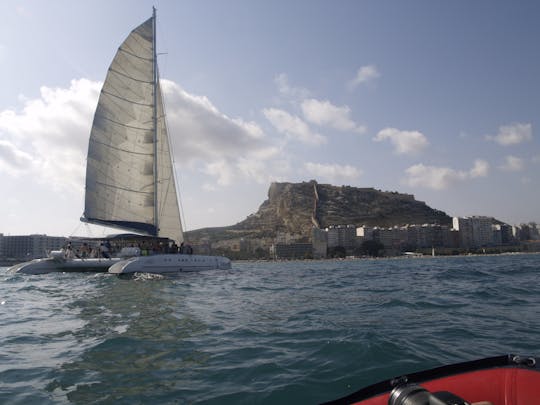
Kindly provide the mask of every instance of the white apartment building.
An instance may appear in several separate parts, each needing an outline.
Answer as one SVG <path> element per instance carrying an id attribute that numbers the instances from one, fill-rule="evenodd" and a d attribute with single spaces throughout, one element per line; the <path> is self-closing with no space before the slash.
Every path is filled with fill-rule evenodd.
<path id="1" fill-rule="evenodd" d="M 462 247 L 468 248 L 472 248 L 492 245 L 494 244 L 493 231 L 494 218 L 482 216 L 474 216 L 470 217 L 453 217 L 453 227 L 460 232 L 460 242 Z"/>

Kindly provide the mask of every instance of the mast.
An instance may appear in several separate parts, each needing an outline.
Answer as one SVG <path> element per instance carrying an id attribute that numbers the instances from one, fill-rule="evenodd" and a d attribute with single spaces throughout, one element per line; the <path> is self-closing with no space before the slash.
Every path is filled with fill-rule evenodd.
<path id="1" fill-rule="evenodd" d="M 157 102 L 158 80 L 157 59 L 156 36 L 156 8 L 152 6 L 153 10 L 153 21 L 152 25 L 153 31 L 152 41 L 153 55 L 153 144 L 154 160 L 153 164 L 154 180 L 154 216 L 155 236 L 159 235 L 158 205 L 158 164 L 157 157 L 158 147 L 157 143 L 158 139 L 157 133 L 158 131 L 157 123 L 158 119 L 157 114 Z"/>

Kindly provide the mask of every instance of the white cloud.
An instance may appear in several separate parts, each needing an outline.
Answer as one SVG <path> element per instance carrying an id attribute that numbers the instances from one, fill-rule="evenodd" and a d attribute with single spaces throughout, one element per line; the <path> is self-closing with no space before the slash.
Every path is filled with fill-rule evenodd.
<path id="1" fill-rule="evenodd" d="M 31 155 L 17 148 L 15 145 L 8 141 L 0 140 L 0 172 L 6 172 L 16 177 L 20 173 L 31 169 L 34 164 L 33 159 Z"/>
<path id="2" fill-rule="evenodd" d="M 250 153 L 267 147 L 264 132 L 255 122 L 248 122 L 238 118 L 233 119 L 222 113 L 213 105 L 207 97 L 189 94 L 174 82 L 166 80 L 161 80 L 167 106 L 167 116 L 171 136 L 174 142 L 178 137 L 180 143 L 175 150 L 175 155 L 179 158 L 181 163 L 203 160 L 236 159 L 240 153 Z"/>
<path id="3" fill-rule="evenodd" d="M 317 133 L 311 131 L 309 127 L 303 120 L 296 116 L 294 116 L 283 110 L 272 108 L 262 110 L 265 116 L 279 132 L 287 135 L 304 143 L 308 144 L 319 145 L 327 142 L 325 137 Z"/>
<path id="4" fill-rule="evenodd" d="M 358 86 L 362 84 L 371 81 L 381 76 L 377 69 L 375 65 L 367 65 L 361 67 L 357 72 L 355 78 L 351 80 L 348 84 L 349 89 L 352 90 Z"/>
<path id="5" fill-rule="evenodd" d="M 404 182 L 409 186 L 431 188 L 431 189 L 440 190 L 448 188 L 453 183 L 467 179 L 467 173 L 462 171 L 456 171 L 450 168 L 442 167 L 426 166 L 422 164 L 417 164 L 406 169 L 407 178 Z"/>
<path id="6" fill-rule="evenodd" d="M 289 84 L 288 77 L 285 73 L 281 73 L 274 78 L 274 83 L 277 85 L 279 93 L 283 96 L 289 99 L 298 100 L 304 99 L 309 97 L 310 93 L 307 89 L 299 87 L 294 87 Z"/>
<path id="7" fill-rule="evenodd" d="M 489 171 L 489 164 L 485 161 L 480 159 L 476 159 L 474 163 L 474 167 L 469 171 L 469 176 L 472 178 L 482 177 L 486 177 L 488 175 Z"/>
<path id="8" fill-rule="evenodd" d="M 507 146 L 519 144 L 528 141 L 532 140 L 532 125 L 529 123 L 516 123 L 506 126 L 501 126 L 497 135 L 495 136 L 487 135 L 486 138 L 488 140 L 493 141 L 503 146 Z"/>
<path id="9" fill-rule="evenodd" d="M 365 127 L 357 125 L 350 117 L 351 110 L 347 105 L 338 107 L 326 100 L 322 101 L 311 98 L 303 101 L 301 105 L 302 111 L 307 121 L 320 126 L 327 126 L 342 131 L 351 131 L 359 133 L 364 133 L 366 129 Z"/>
<path id="10" fill-rule="evenodd" d="M 348 165 L 330 164 L 323 164 L 308 162 L 304 164 L 305 170 L 311 175 L 323 180 L 335 183 L 342 181 L 346 182 L 349 181 L 358 179 L 362 175 L 362 171 L 353 166 Z"/>
<path id="11" fill-rule="evenodd" d="M 255 158 L 240 158 L 237 164 L 237 168 L 241 174 L 247 178 L 251 178 L 260 183 L 265 183 L 268 177 L 267 172 L 267 167 L 266 163 L 262 160 Z"/>
<path id="12" fill-rule="evenodd" d="M 207 183 L 203 184 L 204 191 L 214 191 L 218 190 L 217 186 L 225 187 L 239 181 L 252 180 L 260 184 L 267 184 L 278 179 L 277 175 L 281 173 L 287 175 L 290 171 L 290 166 L 288 161 L 281 159 L 276 159 L 280 150 L 276 148 L 263 151 L 246 156 L 239 157 L 236 162 L 230 162 L 226 160 L 221 160 L 205 164 L 202 172 L 217 179 L 215 184 Z"/>
<path id="13" fill-rule="evenodd" d="M 403 182 L 408 185 L 414 187 L 419 187 L 430 188 L 436 190 L 441 190 L 446 189 L 457 183 L 469 180 L 474 178 L 487 176 L 489 169 L 488 163 L 482 160 L 476 160 L 472 169 L 468 171 L 460 171 L 445 167 L 428 166 L 421 164 L 414 165 L 406 169 L 406 178 Z"/>
<path id="14" fill-rule="evenodd" d="M 176 160 L 181 165 L 189 166 L 203 164 L 202 172 L 215 178 L 218 185 L 227 186 L 232 184 L 238 177 L 259 182 L 267 171 L 266 166 L 277 154 L 277 148 L 270 144 L 264 132 L 257 123 L 239 118 L 231 118 L 219 111 L 207 97 L 190 94 L 173 82 L 166 80 L 161 80 L 167 105 L 167 114 L 170 132 L 173 139 Z"/>
<path id="15" fill-rule="evenodd" d="M 217 190 L 217 187 L 213 184 L 208 183 L 204 183 L 202 186 L 202 189 L 209 192 L 213 192 Z"/>
<path id="16" fill-rule="evenodd" d="M 206 164 L 204 171 L 207 174 L 217 178 L 217 183 L 222 186 L 227 186 L 231 184 L 233 180 L 234 176 L 233 168 L 231 166 L 226 160 L 219 160 Z"/>
<path id="17" fill-rule="evenodd" d="M 385 128 L 378 133 L 373 139 L 374 141 L 381 142 L 385 140 L 389 140 L 393 144 L 395 153 L 400 154 L 415 154 L 419 153 L 428 146 L 429 143 L 425 135 L 418 131 L 404 131 L 393 128 Z"/>
<path id="18" fill-rule="evenodd" d="M 269 148 L 256 153 L 253 153 L 249 156 L 240 157 L 236 163 L 236 167 L 238 174 L 244 178 L 253 180 L 260 184 L 266 184 L 277 180 L 280 174 L 285 175 L 289 173 L 291 169 L 288 161 L 284 159 L 282 152 L 279 148 Z"/>
<path id="19" fill-rule="evenodd" d="M 8 110 L 0 111 L 0 134 L 2 141 L 0 148 L 0 170 L 9 175 L 14 176 L 24 171 L 37 181 L 62 190 L 69 190 L 82 196 L 86 166 L 85 162 L 91 125 L 102 83 L 83 79 L 71 81 L 69 88 L 56 88 L 42 87 L 40 97 L 33 99 L 22 98 L 23 106 L 21 111 Z M 189 94 L 171 81 L 162 80 L 162 87 L 166 101 L 168 122 L 176 161 L 179 166 L 201 166 L 203 172 L 215 178 L 219 185 L 230 185 L 236 175 L 259 182 L 261 174 L 246 168 L 246 159 L 259 160 L 259 167 L 276 156 L 276 147 L 270 144 L 261 128 L 256 123 L 236 118 L 230 118 L 218 110 L 206 97 Z"/>
<path id="20" fill-rule="evenodd" d="M 504 163 L 500 166 L 499 167 L 501 170 L 506 171 L 513 172 L 522 171 L 524 167 L 524 163 L 523 159 L 513 156 L 509 155 L 511 156 L 506 156 L 505 159 Z"/>
<path id="21" fill-rule="evenodd" d="M 5 110 L 0 112 L 0 133 L 5 140 L 9 139 L 11 144 L 17 146 L 19 158 L 26 156 L 25 160 L 32 163 L 27 169 L 37 181 L 48 184 L 56 189 L 69 190 L 80 192 L 84 181 L 85 168 L 84 164 L 87 147 L 91 121 L 99 93 L 100 83 L 84 79 L 70 81 L 70 88 L 51 88 L 44 86 L 40 88 L 40 97 L 36 99 L 25 99 L 22 111 Z"/>

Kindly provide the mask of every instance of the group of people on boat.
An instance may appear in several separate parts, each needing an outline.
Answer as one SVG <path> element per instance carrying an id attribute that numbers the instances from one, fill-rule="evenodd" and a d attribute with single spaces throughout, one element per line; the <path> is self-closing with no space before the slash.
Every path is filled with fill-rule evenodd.
<path id="1" fill-rule="evenodd" d="M 90 247 L 87 243 L 83 243 L 80 247 L 74 249 L 70 241 L 63 249 L 65 259 L 82 258 L 82 259 L 89 258 L 110 258 L 111 254 L 110 253 L 112 249 L 110 242 L 108 241 L 101 242 L 98 247 Z"/>
<path id="2" fill-rule="evenodd" d="M 99 246 L 91 247 L 86 242 L 76 248 L 73 247 L 71 242 L 68 242 L 63 249 L 65 259 L 72 259 L 77 258 L 81 259 L 92 258 L 110 258 L 121 250 L 121 246 L 112 246 L 109 240 L 105 240 L 100 242 Z M 158 243 L 150 244 L 145 241 L 136 245 L 132 244 L 128 247 L 134 248 L 138 248 L 140 255 L 145 256 L 157 254 L 193 254 L 193 247 L 190 245 L 183 242 L 179 246 L 175 243 L 168 244 Z"/>
<path id="3" fill-rule="evenodd" d="M 140 250 L 142 256 L 152 255 L 157 254 L 193 254 L 193 250 L 192 246 L 183 242 L 179 246 L 174 242 L 169 244 L 165 243 L 155 243 L 150 246 L 146 241 L 141 244 L 137 244 L 137 246 Z"/>
<path id="4" fill-rule="evenodd" d="M 189 255 L 193 254 L 193 250 L 192 246 L 188 244 L 184 244 L 184 242 L 183 241 L 178 249 L 178 253 L 183 254 L 189 254 Z"/>

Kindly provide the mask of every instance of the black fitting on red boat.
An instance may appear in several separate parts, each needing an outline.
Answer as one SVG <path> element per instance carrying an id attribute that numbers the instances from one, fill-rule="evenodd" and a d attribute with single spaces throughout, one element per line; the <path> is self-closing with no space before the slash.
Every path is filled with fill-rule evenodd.
<path id="1" fill-rule="evenodd" d="M 405 375 L 394 378 L 390 381 L 390 385 L 393 387 L 398 387 L 396 386 L 404 385 L 408 383 L 408 377 Z"/>
<path id="2" fill-rule="evenodd" d="M 513 363 L 518 365 L 530 367 L 532 368 L 536 366 L 536 359 L 533 357 L 518 356 L 516 355 L 517 356 L 512 356 L 511 361 Z"/>

